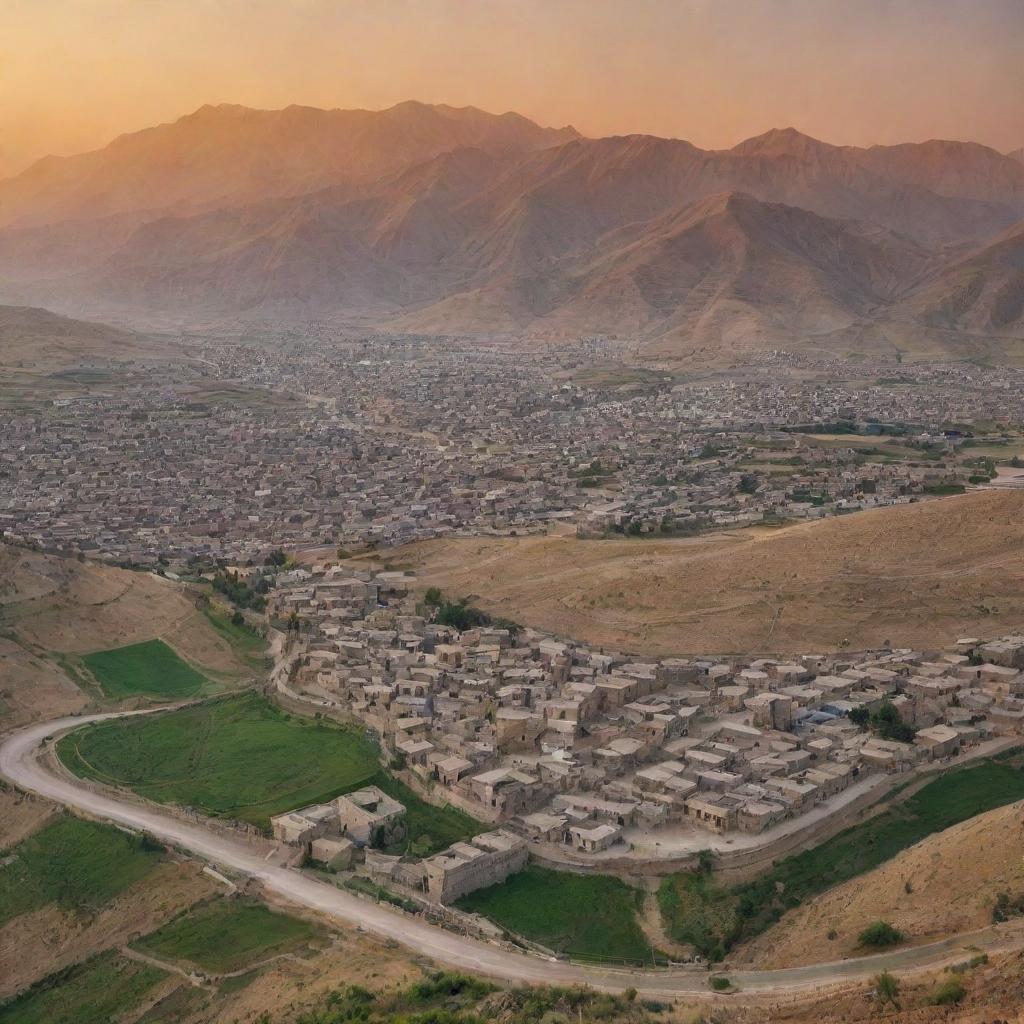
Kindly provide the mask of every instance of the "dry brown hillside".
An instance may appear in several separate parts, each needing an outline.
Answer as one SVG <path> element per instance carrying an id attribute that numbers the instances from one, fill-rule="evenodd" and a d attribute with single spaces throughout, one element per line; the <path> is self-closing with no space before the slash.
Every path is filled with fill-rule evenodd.
<path id="1" fill-rule="evenodd" d="M 0 729 L 8 728 L 46 714 L 53 716 L 82 709 L 88 701 L 62 668 L 60 654 L 82 654 L 159 637 L 194 664 L 211 673 L 236 678 L 252 675 L 253 668 L 239 659 L 228 642 L 215 631 L 183 586 L 147 573 L 129 571 L 92 562 L 41 554 L 20 548 L 0 544 Z"/>
<path id="2" fill-rule="evenodd" d="M 1024 493 L 992 490 L 857 514 L 777 530 L 753 529 L 687 540 L 579 540 L 570 536 L 429 541 L 396 550 L 387 561 L 415 570 L 427 585 L 436 585 L 455 596 L 474 595 L 474 602 L 495 614 L 597 645 L 650 654 L 759 651 L 785 654 L 835 648 L 847 641 L 854 650 L 886 643 L 927 648 L 969 633 L 996 634 L 1018 628 L 1024 619 Z"/>
<path id="3" fill-rule="evenodd" d="M 884 919 L 906 934 L 910 943 L 917 945 L 990 926 L 994 904 L 1000 892 L 1015 896 L 1024 893 L 1024 804 L 1016 803 L 978 816 L 925 839 L 864 876 L 846 882 L 786 914 L 777 925 L 744 947 L 733 959 L 769 967 L 786 967 L 857 955 L 857 935 L 872 922 Z"/>
<path id="4" fill-rule="evenodd" d="M 85 365 L 102 365 L 136 359 L 152 361 L 167 359 L 171 354 L 170 347 L 141 335 L 109 326 L 60 316 L 43 309 L 25 306 L 0 306 L 0 368 L 5 376 L 16 371 L 43 371 L 51 373 Z"/>

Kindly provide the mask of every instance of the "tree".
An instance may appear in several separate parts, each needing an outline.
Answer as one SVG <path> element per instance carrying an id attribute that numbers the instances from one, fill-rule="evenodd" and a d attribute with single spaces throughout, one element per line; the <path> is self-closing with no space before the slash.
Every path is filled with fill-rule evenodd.
<path id="1" fill-rule="evenodd" d="M 870 714 L 866 707 L 858 707 L 851 710 L 848 715 L 849 720 L 862 728 L 868 727 L 870 720 Z"/>
<path id="2" fill-rule="evenodd" d="M 896 707 L 887 699 L 871 716 L 871 724 L 873 729 L 881 738 L 892 741 L 907 742 L 912 742 L 916 733 L 912 727 L 903 722 Z"/>
<path id="3" fill-rule="evenodd" d="M 233 625 L 238 626 L 242 626 L 246 623 L 244 617 L 240 611 L 236 610 L 231 617 L 231 621 Z"/>
<path id="4" fill-rule="evenodd" d="M 283 567 L 287 562 L 287 556 L 282 548 L 276 548 L 266 556 L 264 564 L 273 567 Z"/>

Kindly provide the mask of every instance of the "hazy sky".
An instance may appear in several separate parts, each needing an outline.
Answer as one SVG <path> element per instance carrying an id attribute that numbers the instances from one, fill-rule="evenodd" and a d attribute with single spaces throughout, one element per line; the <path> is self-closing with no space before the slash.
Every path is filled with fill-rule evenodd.
<path id="1" fill-rule="evenodd" d="M 521 112 L 546 124 L 573 124 L 586 134 L 645 132 L 686 138 L 701 146 L 726 146 L 771 127 L 791 125 L 832 142 L 862 144 L 931 138 L 975 139 L 1004 150 L 1024 146 L 1024 0 L 0 0 L 0 173 L 11 173 L 41 155 L 94 148 L 122 132 L 173 119 L 207 102 L 235 102 L 267 108 L 299 103 L 323 106 L 380 108 L 408 98 Z"/>

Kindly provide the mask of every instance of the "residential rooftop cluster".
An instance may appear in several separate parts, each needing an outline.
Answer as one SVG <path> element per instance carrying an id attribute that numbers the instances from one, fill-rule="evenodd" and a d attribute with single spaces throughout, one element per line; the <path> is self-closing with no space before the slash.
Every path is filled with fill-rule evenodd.
<path id="1" fill-rule="evenodd" d="M 961 638 L 941 652 L 900 649 L 803 655 L 792 659 L 722 656 L 649 659 L 603 651 L 527 629 L 483 622 L 461 631 L 440 622 L 449 606 L 434 593 L 426 603 L 412 576 L 327 562 L 283 573 L 270 597 L 269 615 L 286 629 L 288 640 L 272 680 L 283 696 L 356 721 L 375 732 L 404 779 L 434 801 L 450 803 L 527 841 L 550 857 L 582 861 L 637 854 L 659 835 L 668 847 L 702 849 L 711 834 L 766 834 L 809 813 L 829 814 L 884 776 L 955 756 L 970 746 L 1024 733 L 1024 635 L 995 639 Z"/>
<path id="2" fill-rule="evenodd" d="M 439 536 L 538 533 L 562 521 L 594 537 L 621 532 L 668 536 L 761 521 L 819 516 L 928 497 L 990 480 L 992 460 L 972 454 L 972 445 L 1003 442 L 1024 420 L 1024 373 L 966 365 L 814 364 L 778 353 L 746 371 L 688 378 L 616 364 L 604 374 L 593 370 L 617 351 L 597 341 L 530 353 L 461 342 L 408 338 L 342 341 L 314 334 L 269 348 L 257 342 L 209 344 L 188 366 L 128 372 L 114 387 L 111 374 L 67 397 L 0 409 L 0 427 L 7 441 L 0 455 L 0 531 L 11 540 L 127 564 L 200 561 L 259 562 L 274 547 L 390 545 Z"/>

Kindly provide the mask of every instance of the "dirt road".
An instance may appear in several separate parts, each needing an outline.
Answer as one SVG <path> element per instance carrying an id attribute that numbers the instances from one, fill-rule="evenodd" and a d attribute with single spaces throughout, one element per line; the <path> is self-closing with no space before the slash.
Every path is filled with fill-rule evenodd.
<path id="1" fill-rule="evenodd" d="M 451 933 L 382 905 L 374 904 L 293 870 L 269 864 L 242 839 L 214 834 L 207 829 L 133 803 L 98 794 L 71 779 L 54 775 L 37 759 L 43 740 L 70 728 L 123 715 L 109 714 L 57 719 L 15 732 L 0 741 L 0 775 L 15 785 L 95 817 L 149 833 L 214 864 L 251 876 L 281 897 L 400 944 L 446 966 L 511 982 L 557 984 L 585 984 L 600 990 L 620 991 L 630 986 L 649 996 L 664 998 L 716 998 L 709 992 L 707 971 L 697 967 L 661 970 L 590 968 L 510 951 Z M 786 999 L 872 978 L 884 969 L 902 972 L 937 968 L 969 956 L 967 950 L 993 952 L 1024 948 L 1024 921 L 1011 923 L 928 945 L 859 959 L 781 970 L 728 972 L 740 992 L 760 998 Z"/>

